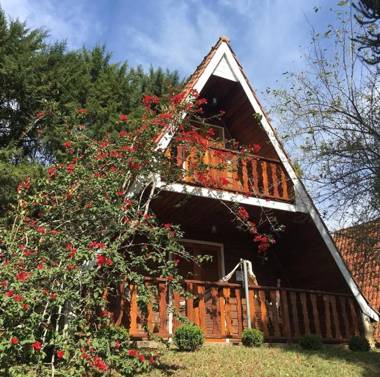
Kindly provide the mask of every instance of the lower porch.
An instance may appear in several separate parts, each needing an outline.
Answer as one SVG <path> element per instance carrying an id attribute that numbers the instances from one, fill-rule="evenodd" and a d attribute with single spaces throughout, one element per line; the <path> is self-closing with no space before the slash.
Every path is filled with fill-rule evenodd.
<path id="1" fill-rule="evenodd" d="M 140 310 L 138 303 L 138 292 L 135 286 L 120 286 L 120 295 L 114 306 L 114 319 L 117 325 L 129 327 L 131 337 L 137 339 L 146 339 L 150 335 L 169 339 L 184 318 L 198 325 L 202 330 L 207 341 L 220 342 L 236 342 L 240 341 L 243 330 L 248 327 L 248 320 L 251 327 L 262 330 L 266 342 L 292 342 L 303 335 L 315 334 L 320 336 L 324 342 L 333 343 L 347 342 L 351 336 L 362 334 L 360 311 L 353 297 L 348 294 L 287 288 L 260 286 L 249 286 L 248 297 L 245 297 L 244 290 L 241 284 L 190 280 L 185 280 L 185 288 L 189 294 L 184 295 L 170 290 L 167 279 L 154 280 L 147 278 L 146 283 L 157 292 L 147 306 L 144 312 Z M 250 308 L 250 318 L 248 319 L 246 305 L 248 299 Z"/>

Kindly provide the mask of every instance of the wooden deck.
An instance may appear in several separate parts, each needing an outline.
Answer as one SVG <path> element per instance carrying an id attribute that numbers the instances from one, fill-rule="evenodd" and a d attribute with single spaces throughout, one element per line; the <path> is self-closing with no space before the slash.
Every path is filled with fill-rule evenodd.
<path id="1" fill-rule="evenodd" d="M 279 161 L 254 155 L 250 155 L 243 157 L 239 152 L 220 148 L 210 147 L 199 157 L 199 151 L 194 148 L 190 148 L 185 145 L 179 145 L 171 153 L 178 166 L 182 168 L 184 172 L 183 181 L 190 184 L 202 186 L 207 186 L 228 191 L 269 199 L 282 201 L 290 203 L 294 201 L 294 190 L 285 170 Z M 200 171 L 197 167 L 201 165 L 207 168 Z"/>
<path id="2" fill-rule="evenodd" d="M 134 286 L 129 286 L 129 299 L 124 298 L 114 313 L 116 324 L 129 326 L 131 337 L 140 338 L 147 338 L 147 333 L 144 329 L 144 322 L 152 334 L 168 338 L 181 323 L 180 318 L 185 317 L 201 327 L 208 341 L 240 340 L 243 329 L 247 328 L 246 305 L 246 300 L 242 286 L 238 284 L 186 280 L 186 291 L 193 293 L 186 298 L 175 292 L 169 294 L 167 282 L 163 279 L 153 281 L 148 279 L 146 284 L 153 284 L 157 289 L 157 296 L 149 303 L 146 318 L 138 308 L 138 293 Z M 249 300 L 251 311 L 250 325 L 263 331 L 266 341 L 292 342 L 302 335 L 313 334 L 320 335 L 325 342 L 338 343 L 346 342 L 352 335 L 360 335 L 361 329 L 360 312 L 354 299 L 351 295 L 326 292 L 273 287 L 251 286 L 249 290 Z"/>

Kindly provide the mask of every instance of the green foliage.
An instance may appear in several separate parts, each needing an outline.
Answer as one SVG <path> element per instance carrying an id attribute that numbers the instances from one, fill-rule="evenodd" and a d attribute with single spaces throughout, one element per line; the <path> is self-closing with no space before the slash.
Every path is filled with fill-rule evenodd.
<path id="1" fill-rule="evenodd" d="M 173 339 L 175 344 L 180 351 L 195 351 L 199 349 L 203 345 L 204 341 L 204 336 L 201 329 L 197 326 L 193 324 L 184 324 L 176 330 Z"/>
<path id="2" fill-rule="evenodd" d="M 262 332 L 258 329 L 254 329 L 250 328 L 252 329 L 246 329 L 243 331 L 242 338 L 242 344 L 247 347 L 259 347 L 263 344 L 264 340 L 264 336 Z"/>
<path id="3" fill-rule="evenodd" d="M 370 351 L 370 345 L 368 341 L 365 337 L 357 336 L 352 336 L 349 342 L 349 349 L 353 351 L 367 352 Z"/>
<path id="4" fill-rule="evenodd" d="M 105 135 L 117 132 L 113 124 L 120 114 L 128 114 L 132 119 L 142 113 L 142 94 L 162 96 L 176 90 L 181 84 L 177 73 L 152 68 L 146 73 L 141 67 L 131 68 L 126 63 L 120 64 L 111 63 L 111 54 L 103 47 L 98 46 L 90 50 L 68 51 L 64 42 L 48 44 L 45 31 L 28 29 L 26 25 L 18 21 L 7 21 L 4 13 L 0 8 L 0 145 L 1 151 L 0 158 L 1 168 L 9 179 L 3 179 L 0 196 L 0 211 L 4 212 L 15 199 L 15 179 L 25 171 L 24 167 L 48 164 L 63 160 L 65 156 L 61 143 L 73 129 L 81 125 L 88 136 L 97 139 L 102 139 Z M 78 118 L 78 109 L 86 109 L 86 113 Z"/>
<path id="5" fill-rule="evenodd" d="M 149 368 L 156 362 L 149 356 L 130 349 L 125 329 L 113 327 L 112 301 L 119 296 L 121 283 L 138 290 L 139 302 L 141 311 L 157 292 L 154 286 L 146 286 L 144 277 L 167 278 L 169 288 L 183 293 L 182 279 L 178 272 L 176 258 L 201 263 L 204 257 L 192 257 L 179 242 L 182 234 L 177 225 L 161 224 L 151 208 L 151 202 L 156 194 L 152 180 L 159 173 L 169 183 L 178 180 L 180 170 L 157 147 L 156 138 L 168 124 L 176 126 L 183 125 L 182 131 L 178 133 L 178 142 L 192 146 L 191 137 L 194 136 L 194 149 L 198 138 L 184 119 L 184 113 L 191 115 L 198 110 L 196 101 L 183 103 L 180 96 L 165 98 L 146 96 L 141 116 L 131 120 L 123 116 L 111 124 L 118 131 L 99 141 L 90 137 L 79 127 L 72 127 L 67 140 L 61 142 L 65 155 L 62 162 L 45 168 L 41 177 L 24 179 L 17 186 L 17 205 L 0 231 L 0 352 L 0 366 L 10 372 L 17 364 L 37 368 L 36 375 L 45 375 L 44 367 L 48 362 L 65 375 L 93 375 L 117 370 L 121 375 L 128 376 Z M 137 174 L 143 194 L 132 190 Z M 73 121 L 74 126 L 88 113 L 82 112 Z M 130 293 L 127 288 L 121 294 L 126 295 Z"/>
<path id="6" fill-rule="evenodd" d="M 322 341 L 321 337 L 317 335 L 305 335 L 301 337 L 300 337 L 298 341 L 299 345 L 304 349 L 309 350 L 317 350 L 321 349 L 323 344 Z"/>

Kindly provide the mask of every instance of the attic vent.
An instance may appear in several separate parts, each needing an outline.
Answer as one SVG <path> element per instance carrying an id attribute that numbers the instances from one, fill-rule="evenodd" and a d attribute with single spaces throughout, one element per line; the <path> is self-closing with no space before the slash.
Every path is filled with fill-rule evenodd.
<path id="1" fill-rule="evenodd" d="M 216 77 L 217 76 L 233 81 L 237 82 L 238 81 L 229 64 L 227 60 L 225 55 L 223 55 L 223 56 L 215 69 L 213 73 Z"/>

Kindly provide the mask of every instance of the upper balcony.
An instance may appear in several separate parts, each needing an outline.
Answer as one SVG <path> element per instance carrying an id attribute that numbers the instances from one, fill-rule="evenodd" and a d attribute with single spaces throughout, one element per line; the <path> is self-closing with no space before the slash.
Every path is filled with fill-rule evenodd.
<path id="1" fill-rule="evenodd" d="M 237 151 L 215 146 L 208 147 L 205 151 L 200 154 L 199 150 L 185 145 L 179 145 L 172 149 L 170 153 L 172 157 L 183 172 L 182 181 L 188 184 L 218 189 L 270 200 L 282 201 L 288 203 L 294 203 L 294 192 L 293 185 L 281 163 L 277 160 L 256 155 L 250 154 L 243 154 Z"/>

